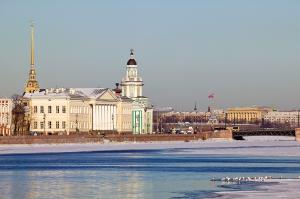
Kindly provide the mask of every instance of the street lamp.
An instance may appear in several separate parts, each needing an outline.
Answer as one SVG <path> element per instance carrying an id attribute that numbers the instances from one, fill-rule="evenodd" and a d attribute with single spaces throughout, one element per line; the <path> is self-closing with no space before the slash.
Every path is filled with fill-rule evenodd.
<path id="1" fill-rule="evenodd" d="M 114 132 L 114 114 L 112 114 L 112 119 L 113 129 L 112 129 Z"/>
<path id="2" fill-rule="evenodd" d="M 46 115 L 45 112 L 43 116 L 44 130 L 44 136 L 46 133 L 46 129 L 45 131 L 46 127 Z"/>
<path id="3" fill-rule="evenodd" d="M 76 113 L 76 122 L 75 120 L 76 126 L 76 132 L 78 133 L 79 132 L 78 125 L 78 113 Z"/>

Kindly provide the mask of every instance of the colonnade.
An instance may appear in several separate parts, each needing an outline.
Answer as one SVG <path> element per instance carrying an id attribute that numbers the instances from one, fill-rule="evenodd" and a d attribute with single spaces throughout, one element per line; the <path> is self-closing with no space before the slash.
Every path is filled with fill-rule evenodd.
<path id="1" fill-rule="evenodd" d="M 102 104 L 96 105 L 98 104 L 94 105 L 93 105 L 92 109 L 93 115 L 93 130 L 114 130 L 117 128 L 116 105 Z"/>

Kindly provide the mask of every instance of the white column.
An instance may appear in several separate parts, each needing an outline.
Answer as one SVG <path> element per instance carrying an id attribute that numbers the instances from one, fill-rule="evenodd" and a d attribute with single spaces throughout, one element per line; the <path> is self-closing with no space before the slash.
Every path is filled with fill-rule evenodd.
<path id="1" fill-rule="evenodd" d="M 107 130 L 108 130 L 108 116 L 107 118 L 108 113 L 108 109 L 107 105 L 104 106 L 104 110 L 105 120 L 104 119 L 105 123 L 104 129 Z"/>
<path id="2" fill-rule="evenodd" d="M 99 128 L 99 120 L 101 120 L 100 113 L 99 115 L 100 111 L 100 108 L 98 104 L 97 107 L 97 130 L 101 130 Z"/>
<path id="3" fill-rule="evenodd" d="M 98 105 L 98 130 L 101 130 L 101 119 L 102 121 L 101 114 L 101 105 Z"/>
<path id="4" fill-rule="evenodd" d="M 95 110 L 93 109 L 95 109 L 93 104 L 92 106 L 92 130 L 95 130 Z"/>
<path id="5" fill-rule="evenodd" d="M 113 116 L 114 118 L 113 113 L 113 106 L 111 105 L 110 104 L 109 109 L 110 110 L 109 113 L 110 113 L 109 116 L 110 117 L 109 119 L 110 123 L 109 121 L 110 125 L 110 130 L 113 130 Z"/>
<path id="6" fill-rule="evenodd" d="M 104 130 L 104 107 L 105 106 L 101 105 L 101 130 Z"/>
<path id="7" fill-rule="evenodd" d="M 113 111 L 114 119 L 113 123 L 114 121 L 114 128 L 117 129 L 117 117 L 116 110 L 116 106 L 117 105 L 113 106 Z"/>

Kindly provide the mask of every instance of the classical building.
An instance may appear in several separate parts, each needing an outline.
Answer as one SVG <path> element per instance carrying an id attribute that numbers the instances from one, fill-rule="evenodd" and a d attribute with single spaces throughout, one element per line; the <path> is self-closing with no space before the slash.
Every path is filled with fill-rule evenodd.
<path id="1" fill-rule="evenodd" d="M 67 89 L 63 88 L 55 89 L 42 89 L 38 92 L 30 93 L 26 93 L 23 97 L 28 99 L 30 114 L 30 131 L 44 133 L 44 134 L 63 133 L 69 134 L 70 133 L 96 131 L 112 131 L 124 132 L 131 131 L 131 120 L 127 119 L 132 110 L 132 104 L 130 99 L 117 97 L 113 91 L 107 88 L 71 88 Z"/>
<path id="2" fill-rule="evenodd" d="M 132 121 L 132 133 L 137 134 L 152 133 L 153 117 L 153 109 L 149 102 L 147 97 L 143 96 L 143 82 L 142 78 L 138 75 L 138 65 L 135 59 L 134 55 L 133 50 L 131 50 L 130 57 L 127 63 L 126 69 L 126 73 L 125 77 L 121 81 L 122 92 L 122 96 L 130 98 L 133 100 Z"/>
<path id="3" fill-rule="evenodd" d="M 239 123 L 250 123 L 261 122 L 265 115 L 269 112 L 273 111 L 273 109 L 266 107 L 237 107 L 235 108 L 229 108 L 227 111 L 227 120 L 228 122 Z"/>
<path id="4" fill-rule="evenodd" d="M 271 112 L 268 112 L 264 117 L 265 121 L 268 122 L 275 124 L 286 124 L 292 126 L 290 127 L 295 127 L 299 126 L 300 120 L 300 113 L 297 111 L 275 111 Z"/>
<path id="5" fill-rule="evenodd" d="M 0 135 L 4 136 L 9 135 L 11 135 L 11 131 L 12 115 L 12 100 L 7 98 L 0 98 Z"/>
<path id="6" fill-rule="evenodd" d="M 34 27 L 32 23 L 31 25 L 31 48 L 30 65 L 29 78 L 28 78 L 24 91 L 24 93 L 32 93 L 38 91 L 39 91 L 39 84 L 36 78 L 35 62 L 34 57 Z"/>

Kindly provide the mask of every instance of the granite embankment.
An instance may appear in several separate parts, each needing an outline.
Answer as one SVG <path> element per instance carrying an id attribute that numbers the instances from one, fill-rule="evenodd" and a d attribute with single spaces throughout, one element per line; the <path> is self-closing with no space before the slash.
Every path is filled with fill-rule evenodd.
<path id="1" fill-rule="evenodd" d="M 155 134 L 139 135 L 125 134 L 121 135 L 117 134 L 101 135 L 76 134 L 70 135 L 51 135 L 29 136 L 6 136 L 0 137 L 0 144 L 49 144 L 72 143 L 95 143 L 108 142 L 106 141 L 113 142 L 145 142 L 168 141 L 193 141 L 197 140 L 218 139 L 223 139 L 232 140 L 232 133 L 229 131 L 223 130 L 225 131 L 213 132 L 204 132 L 197 134 L 181 134 L 177 135 L 169 134 Z"/>

